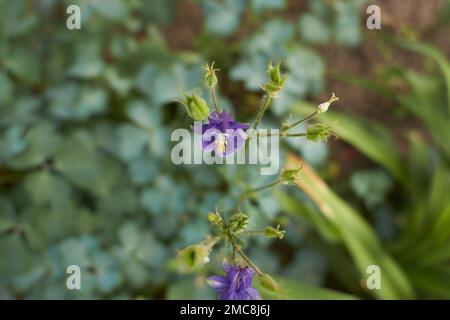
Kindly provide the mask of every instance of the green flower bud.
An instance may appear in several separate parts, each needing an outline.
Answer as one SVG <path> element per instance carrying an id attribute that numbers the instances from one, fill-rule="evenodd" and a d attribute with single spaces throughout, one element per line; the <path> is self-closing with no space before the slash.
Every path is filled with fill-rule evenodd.
<path id="1" fill-rule="evenodd" d="M 216 86 L 216 85 L 218 81 L 216 75 L 213 73 L 209 73 L 205 75 L 205 80 L 206 84 L 208 87 L 212 87 Z"/>
<path id="2" fill-rule="evenodd" d="M 315 124 L 307 128 L 306 136 L 308 140 L 313 141 L 326 140 L 330 135 L 330 127 L 319 123 L 320 124 Z"/>
<path id="3" fill-rule="evenodd" d="M 268 71 L 271 81 L 273 81 L 275 83 L 279 83 L 281 79 L 281 75 L 280 71 L 281 61 L 280 61 L 274 66 L 272 62 L 273 61 L 271 61 L 268 67 Z"/>
<path id="4" fill-rule="evenodd" d="M 199 121 L 204 120 L 209 116 L 210 112 L 209 108 L 205 100 L 195 93 L 191 95 L 184 94 L 184 100 L 180 101 L 184 106 L 189 116 L 190 117 L 194 120 L 195 120 Z"/>
<path id="5" fill-rule="evenodd" d="M 217 223 L 218 222 L 218 218 L 216 213 L 210 212 L 208 215 L 208 221 L 213 223 Z"/>
<path id="6" fill-rule="evenodd" d="M 280 61 L 274 65 L 272 61 L 269 64 L 267 72 L 268 72 L 270 80 L 262 86 L 262 89 L 272 98 L 277 98 L 278 96 L 279 91 L 282 89 L 287 78 L 287 76 L 281 74 L 280 69 L 281 65 L 281 61 Z"/>
<path id="7" fill-rule="evenodd" d="M 318 105 L 317 110 L 318 113 L 322 113 L 326 112 L 331 104 L 336 101 L 339 101 L 339 98 L 334 95 L 336 94 L 332 93 L 332 97 L 327 101 Z"/>
<path id="8" fill-rule="evenodd" d="M 262 287 L 267 290 L 271 292 L 277 293 L 281 291 L 281 289 L 277 283 L 272 277 L 267 274 L 263 274 L 263 275 L 259 277 L 259 281 Z"/>
<path id="9" fill-rule="evenodd" d="M 221 226 L 223 222 L 221 217 L 220 217 L 218 213 L 216 213 L 210 212 L 208 215 L 208 221 L 216 225 Z"/>
<path id="10" fill-rule="evenodd" d="M 300 171 L 303 168 L 296 168 L 298 169 L 294 169 L 284 170 L 281 172 L 280 177 L 282 184 L 295 184 L 296 182 L 299 178 L 298 176 Z"/>
<path id="11" fill-rule="evenodd" d="M 268 238 L 276 238 L 283 239 L 285 232 L 284 230 L 279 230 L 279 225 L 276 229 L 272 227 L 269 226 L 264 229 L 264 235 Z"/>
<path id="12" fill-rule="evenodd" d="M 193 271 L 198 269 L 202 266 L 209 261 L 209 247 L 203 244 L 197 244 L 195 245 L 191 245 L 183 249 L 179 252 L 177 257 L 181 267 L 186 271 Z"/>
<path id="13" fill-rule="evenodd" d="M 279 92 L 280 92 L 282 88 L 283 87 L 279 85 L 272 82 L 267 82 L 266 84 L 262 85 L 262 89 L 272 98 L 274 99 L 278 98 Z"/>
<path id="14" fill-rule="evenodd" d="M 236 213 L 230 218 L 229 225 L 229 230 L 234 233 L 238 233 L 244 230 L 246 230 L 245 229 L 249 222 L 249 218 L 247 215 L 240 213 Z"/>
<path id="15" fill-rule="evenodd" d="M 219 69 L 215 69 L 214 66 L 215 62 L 212 62 L 210 66 L 209 64 L 204 65 L 205 75 L 204 77 L 206 86 L 210 87 L 211 88 L 216 86 L 218 81 L 217 78 L 216 73 L 215 75 L 216 71 L 219 71 Z"/>

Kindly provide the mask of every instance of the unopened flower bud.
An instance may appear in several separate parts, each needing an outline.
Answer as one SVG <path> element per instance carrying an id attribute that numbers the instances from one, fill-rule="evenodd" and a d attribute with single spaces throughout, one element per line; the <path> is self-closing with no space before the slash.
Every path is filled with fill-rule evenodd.
<path id="1" fill-rule="evenodd" d="M 283 170 L 280 176 L 282 184 L 295 184 L 296 182 L 299 178 L 298 176 L 300 171 L 303 168 L 297 168 L 295 169 Z"/>
<path id="2" fill-rule="evenodd" d="M 240 213 L 235 213 L 230 219 L 229 223 L 229 227 L 230 231 L 234 233 L 238 233 L 244 230 L 246 230 L 245 229 L 249 222 L 249 218 L 247 215 Z"/>
<path id="3" fill-rule="evenodd" d="M 208 221 L 214 224 L 219 225 L 221 224 L 222 220 L 220 216 L 219 217 L 218 213 L 210 212 L 208 215 Z"/>
<path id="4" fill-rule="evenodd" d="M 332 97 L 329 100 L 318 105 L 317 110 L 318 113 L 322 113 L 326 112 L 331 104 L 336 101 L 339 101 L 339 98 L 334 95 L 336 94 L 332 93 Z"/>
<path id="5" fill-rule="evenodd" d="M 188 114 L 192 119 L 197 121 L 201 121 L 205 119 L 209 116 L 210 112 L 209 108 L 205 100 L 195 93 L 191 95 L 184 94 L 184 100 L 180 102 L 184 105 L 184 106 Z"/>
<path id="6" fill-rule="evenodd" d="M 281 61 L 279 61 L 279 62 L 275 64 L 275 67 L 271 61 L 268 67 L 268 72 L 270 76 L 271 81 L 272 81 L 275 83 L 279 83 L 281 79 L 281 75 L 280 71 Z"/>
<path id="7" fill-rule="evenodd" d="M 306 136 L 308 140 L 313 141 L 326 140 L 330 135 L 330 127 L 323 124 L 318 123 L 311 126 L 307 128 Z"/>
<path id="8" fill-rule="evenodd" d="M 281 65 L 281 61 L 277 62 L 274 66 L 272 62 L 272 60 L 269 64 L 267 72 L 268 72 L 270 80 L 262 86 L 262 89 L 272 98 L 277 98 L 279 92 L 283 87 L 287 77 L 286 75 L 282 75 L 280 69 Z"/>
<path id="9" fill-rule="evenodd" d="M 210 87 L 211 88 L 216 86 L 218 81 L 217 79 L 216 72 L 217 71 L 219 71 L 219 69 L 215 69 L 214 66 L 215 62 L 212 62 L 211 65 L 207 64 L 203 67 L 205 71 L 205 75 L 204 77 L 206 86 Z"/>
<path id="10" fill-rule="evenodd" d="M 285 232 L 284 230 L 279 230 L 279 225 L 276 229 L 272 227 L 269 226 L 264 229 L 264 235 L 268 238 L 274 238 L 283 239 Z"/>

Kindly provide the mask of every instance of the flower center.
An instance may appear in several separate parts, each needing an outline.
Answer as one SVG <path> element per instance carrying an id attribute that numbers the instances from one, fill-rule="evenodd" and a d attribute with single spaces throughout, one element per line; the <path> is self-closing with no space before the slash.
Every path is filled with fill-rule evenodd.
<path id="1" fill-rule="evenodd" d="M 216 147 L 215 147 L 217 151 L 221 153 L 225 153 L 227 145 L 227 134 L 224 133 L 220 133 L 216 135 L 216 138 L 214 142 Z"/>

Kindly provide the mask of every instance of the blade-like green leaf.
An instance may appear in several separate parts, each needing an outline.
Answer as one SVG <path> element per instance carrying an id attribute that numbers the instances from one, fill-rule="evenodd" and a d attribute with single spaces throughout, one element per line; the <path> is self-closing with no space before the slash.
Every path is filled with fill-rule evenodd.
<path id="1" fill-rule="evenodd" d="M 316 210 L 309 207 L 299 202 L 298 200 L 286 193 L 275 189 L 273 193 L 283 211 L 284 212 L 295 217 L 299 217 L 305 219 L 316 227 L 321 235 L 321 236 L 331 242 L 337 242 L 339 239 L 339 234 L 335 227 L 323 216 Z"/>
<path id="2" fill-rule="evenodd" d="M 359 298 L 349 294 L 336 291 L 313 286 L 301 283 L 292 279 L 287 278 L 283 277 L 274 277 L 281 289 L 281 293 L 274 293 L 262 288 L 258 281 L 254 281 L 256 287 L 259 291 L 263 299 L 277 299 L 300 300 L 354 300 Z"/>
<path id="3" fill-rule="evenodd" d="M 450 299 L 450 293 L 449 289 L 450 285 L 450 269 L 447 267 L 434 267 L 432 268 L 411 268 L 411 270 L 408 270 L 408 274 L 410 274 L 411 280 L 418 289 L 420 291 L 430 297 L 437 299 Z"/>
<path id="4" fill-rule="evenodd" d="M 414 42 L 403 39 L 395 38 L 393 42 L 402 47 L 420 54 L 425 56 L 435 61 L 441 70 L 445 79 L 446 85 L 447 86 L 448 108 L 450 114 L 450 64 L 446 57 L 438 50 L 432 46 L 422 43 Z"/>
<path id="5" fill-rule="evenodd" d="M 346 247 L 354 260 L 363 281 L 369 275 L 365 272 L 370 265 L 375 265 L 379 266 L 382 274 L 381 279 L 381 289 L 377 290 L 372 290 L 370 293 L 381 299 L 407 299 L 414 298 L 414 293 L 410 283 L 403 271 L 396 262 L 383 248 L 374 231 L 358 212 L 349 205 L 330 189 L 310 167 L 303 163 L 303 169 L 301 170 L 297 186 L 305 192 L 316 204 L 325 218 L 329 220 L 338 230 L 343 243 Z M 302 163 L 296 156 L 290 155 L 286 164 L 286 168 L 296 168 Z"/>

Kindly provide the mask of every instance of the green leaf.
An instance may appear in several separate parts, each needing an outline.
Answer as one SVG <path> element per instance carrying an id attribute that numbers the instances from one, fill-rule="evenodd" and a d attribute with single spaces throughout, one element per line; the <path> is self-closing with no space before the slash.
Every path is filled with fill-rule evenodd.
<path id="1" fill-rule="evenodd" d="M 367 275 L 366 271 L 368 266 L 373 265 L 378 265 L 383 272 L 381 289 L 371 291 L 376 297 L 384 299 L 409 299 L 415 297 L 411 284 L 398 264 L 383 248 L 375 232 L 359 213 L 330 189 L 310 167 L 303 163 L 303 168 L 300 173 L 300 178 L 297 184 L 314 202 L 327 220 L 338 230 L 341 240 L 351 255 L 360 273 L 361 279 L 365 279 Z M 286 165 L 287 168 L 296 168 L 301 164 L 299 159 L 291 155 Z"/>
<path id="2" fill-rule="evenodd" d="M 50 123 L 42 122 L 34 126 L 26 133 L 25 137 L 26 149 L 8 161 L 8 166 L 17 169 L 23 169 L 43 164 L 46 159 L 51 159 L 61 142 L 61 138 L 56 132 L 54 127 Z M 24 149 L 21 146 L 20 149 Z"/>
<path id="3" fill-rule="evenodd" d="M 274 190 L 273 192 L 281 207 L 282 211 L 292 216 L 305 219 L 317 228 L 322 237 L 326 239 L 331 242 L 336 242 L 340 239 L 338 231 L 335 226 L 331 223 L 322 215 L 318 211 L 299 201 L 293 197 L 282 191 Z"/>
<path id="4" fill-rule="evenodd" d="M 71 195 L 71 188 L 67 181 L 60 177 L 52 174 L 46 171 L 40 171 L 26 177 L 25 188 L 30 196 L 33 203 L 38 206 L 47 204 L 51 204 L 56 209 L 63 209 L 67 204 Z"/>
<path id="5" fill-rule="evenodd" d="M 2 88 L 2 90 L 0 90 L 0 106 L 2 106 L 6 104 L 11 100 L 13 91 L 13 83 L 7 75 L 6 73 L 2 72 L 0 72 L 0 88 Z"/>
<path id="6" fill-rule="evenodd" d="M 117 132 L 119 141 L 118 142 L 118 154 L 122 160 L 127 161 L 133 160 L 140 155 L 144 148 L 149 142 L 149 135 L 144 131 L 133 126 L 129 125 L 123 125 L 119 127 Z"/>
<path id="7" fill-rule="evenodd" d="M 12 73 L 28 84 L 33 84 L 39 81 L 41 74 L 40 66 L 37 53 L 30 50 L 24 49 L 26 48 L 17 47 L 7 58 L 4 62 L 5 67 Z"/>
<path id="8" fill-rule="evenodd" d="M 92 265 L 95 266 L 95 275 L 94 280 L 96 284 L 95 286 L 100 292 L 105 293 L 109 293 L 119 286 L 122 279 L 121 275 L 118 268 L 116 260 L 110 255 L 100 251 L 95 253 L 92 258 Z"/>
<path id="9" fill-rule="evenodd" d="M 131 88 L 132 84 L 132 81 L 128 78 L 124 77 L 124 76 L 119 74 L 117 70 L 113 68 L 108 68 L 105 73 L 104 76 L 110 87 L 121 96 L 126 96 L 129 92 Z"/>
<path id="10" fill-rule="evenodd" d="M 350 180 L 351 186 L 356 195 L 362 199 L 363 199 L 365 203 L 368 208 L 373 208 L 378 205 L 384 203 L 386 195 L 392 186 L 392 182 L 388 175 L 384 171 L 380 170 L 366 170 L 364 171 L 358 171 L 352 174 Z"/>
<path id="11" fill-rule="evenodd" d="M 206 28 L 209 32 L 214 33 L 221 36 L 226 36 L 232 33 L 237 27 L 240 21 L 240 17 L 243 11 L 244 7 L 244 2 L 240 1 L 228 0 L 219 1 L 215 0 L 206 0 L 208 1 L 203 1 L 204 13 L 206 20 L 205 24 Z"/>
<path id="12" fill-rule="evenodd" d="M 73 77 L 85 79 L 95 78 L 99 76 L 104 72 L 105 66 L 103 62 L 100 57 L 84 55 L 82 55 L 77 58 L 75 62 L 68 70 L 68 74 Z"/>
<path id="13" fill-rule="evenodd" d="M 423 55 L 435 61 L 438 65 L 444 77 L 447 89 L 447 94 L 448 112 L 449 112 L 448 116 L 450 116 L 450 64 L 447 58 L 439 51 L 431 45 L 396 38 L 393 42 L 400 46 Z"/>
<path id="14" fill-rule="evenodd" d="M 100 15 L 104 17 L 113 21 L 121 21 L 127 16 L 128 12 L 127 7 L 122 0 L 108 0 L 107 2 L 100 0 L 96 0 L 91 2 L 91 4 Z"/>
<path id="15" fill-rule="evenodd" d="M 121 170 L 119 164 L 110 157 L 106 157 L 97 153 L 96 147 L 89 134 L 85 131 L 78 130 L 66 137 L 65 143 L 60 146 L 55 154 L 55 167 L 59 170 L 76 185 L 97 195 L 103 195 L 108 194 L 121 178 Z"/>
<path id="16" fill-rule="evenodd" d="M 318 17 L 311 14 L 307 13 L 300 16 L 299 21 L 299 27 L 300 33 L 303 39 L 308 42 L 314 44 L 325 44 L 330 40 L 331 34 L 330 30 L 328 26 L 325 21 Z"/>
<path id="17" fill-rule="evenodd" d="M 353 47 L 357 46 L 361 42 L 360 21 L 359 10 L 360 4 L 366 1 L 350 1 L 338 0 L 333 3 L 336 11 L 337 15 L 334 28 L 335 36 L 337 42 L 348 46 Z"/>
<path id="18" fill-rule="evenodd" d="M 286 0 L 252 0 L 251 5 L 253 10 L 259 13 L 260 12 L 268 10 L 275 10 L 284 8 L 286 4 Z"/>
<path id="19" fill-rule="evenodd" d="M 8 128 L 2 137 L 0 137 L 0 158 L 5 160 L 23 151 L 26 147 L 26 143 L 22 136 L 25 134 L 25 127 L 20 125 L 16 126 L 12 126 Z"/>
<path id="20" fill-rule="evenodd" d="M 410 85 L 412 90 L 411 95 L 406 96 L 401 95 L 397 98 L 401 104 L 425 122 L 436 144 L 449 155 L 450 153 L 450 147 L 448 143 L 445 143 L 450 127 L 448 115 L 444 101 L 445 97 L 438 82 L 433 77 L 422 75 L 413 71 L 409 70 L 404 72 L 404 77 Z"/>
<path id="21" fill-rule="evenodd" d="M 4 12 L 7 13 L 0 22 L 0 27 L 1 33 L 7 37 L 17 37 L 25 34 L 31 30 L 38 22 L 38 17 L 34 14 L 29 12 L 27 9 L 28 2 L 24 0 L 13 1 L 15 2 L 6 1 L 0 3 L 0 12 Z"/>
<path id="22" fill-rule="evenodd" d="M 277 299 L 300 300 L 354 300 L 358 298 L 349 294 L 343 293 L 336 291 L 322 288 L 301 283 L 293 279 L 277 276 L 273 277 L 281 289 L 281 293 L 272 293 L 262 287 L 256 279 L 254 281 L 255 286 L 259 291 L 263 299 Z"/>
<path id="23" fill-rule="evenodd" d="M 315 51 L 305 47 L 293 46 L 287 50 L 288 55 L 286 64 L 289 70 L 289 75 L 284 88 L 280 95 L 279 99 L 275 100 L 273 108 L 274 112 L 278 115 L 293 111 L 291 109 L 293 102 L 302 99 L 308 95 L 317 95 L 322 91 L 324 83 L 325 67 L 323 59 Z"/>
<path id="24" fill-rule="evenodd" d="M 450 285 L 450 271 L 448 267 L 417 268 L 411 267 L 409 273 L 414 284 L 424 295 L 428 297 L 432 297 L 436 299 L 450 299 L 450 293 L 449 289 Z"/>
<path id="25" fill-rule="evenodd" d="M 187 299 L 198 300 L 204 300 L 206 299 L 211 300 L 216 298 L 216 294 L 215 294 L 213 289 L 208 286 L 204 280 L 201 284 L 194 278 L 189 279 L 177 281 L 170 285 L 166 294 L 166 299 L 173 300 Z"/>
<path id="26" fill-rule="evenodd" d="M 146 209 L 151 213 L 155 215 L 163 215 L 165 212 L 167 207 L 167 203 L 165 199 L 165 192 L 156 188 L 150 188 L 144 190 L 141 195 L 141 206 Z"/>

